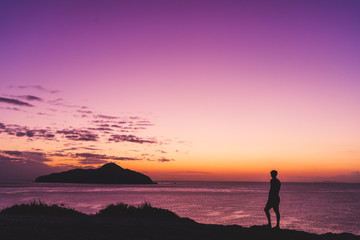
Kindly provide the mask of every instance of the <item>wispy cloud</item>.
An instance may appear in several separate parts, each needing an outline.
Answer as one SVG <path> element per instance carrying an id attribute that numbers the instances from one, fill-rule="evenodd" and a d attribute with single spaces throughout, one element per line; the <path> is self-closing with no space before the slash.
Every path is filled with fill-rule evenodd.
<path id="1" fill-rule="evenodd" d="M 0 179 L 33 179 L 38 176 L 54 172 L 58 172 L 68 170 L 70 166 L 65 165 L 57 167 L 51 167 L 44 162 L 48 162 L 42 153 L 37 153 L 21 152 L 20 157 L 17 152 L 15 156 L 13 151 L 0 151 L 0 168 Z M 8 153 L 14 154 L 12 155 Z"/>
<path id="2" fill-rule="evenodd" d="M 98 141 L 99 137 L 98 134 L 95 134 L 87 130 L 72 129 L 68 130 L 64 129 L 66 130 L 60 130 L 55 133 L 59 134 L 63 134 L 64 135 L 66 139 L 77 141 Z"/>
<path id="3" fill-rule="evenodd" d="M 154 126 L 154 124 L 149 121 L 145 120 L 140 120 L 142 121 L 138 121 L 134 124 L 137 126 Z"/>
<path id="4" fill-rule="evenodd" d="M 111 116 L 99 114 L 100 115 L 96 115 L 93 117 L 97 118 L 108 119 L 117 119 L 120 117 L 112 116 Z"/>
<path id="5" fill-rule="evenodd" d="M 160 162 L 167 162 L 174 161 L 174 159 L 161 158 L 156 161 Z"/>
<path id="6" fill-rule="evenodd" d="M 67 162 L 72 159 L 75 161 L 75 165 L 82 164 L 98 164 L 110 161 L 130 161 L 151 160 L 161 162 L 167 162 L 175 160 L 166 158 L 167 151 L 157 151 L 146 144 L 160 145 L 164 144 L 163 140 L 153 137 L 145 137 L 141 135 L 142 130 L 146 129 L 154 125 L 152 122 L 145 118 L 138 116 L 123 116 L 109 115 L 94 111 L 86 106 L 66 102 L 61 96 L 52 100 L 47 99 L 45 94 L 41 95 L 30 91 L 31 89 L 47 93 L 57 93 L 58 91 L 49 90 L 39 85 L 34 85 L 30 86 L 13 86 L 10 88 L 21 89 L 25 89 L 30 92 L 20 94 L 18 93 L 0 98 L 0 102 L 21 106 L 34 106 L 28 102 L 38 102 L 35 108 L 26 108 L 27 118 L 42 118 L 44 123 L 49 122 L 40 127 L 32 126 L 22 126 L 18 124 L 4 123 L 0 123 L 0 133 L 8 135 L 12 139 L 21 139 L 26 140 L 26 144 L 30 144 L 35 141 L 55 141 L 56 149 L 51 150 L 47 148 L 46 154 L 41 151 L 37 152 L 30 149 L 30 151 L 7 151 L 2 154 L 8 158 L 18 158 L 22 161 L 43 162 L 50 162 L 52 157 L 57 160 L 62 159 Z M 141 147 L 137 150 L 140 154 L 133 156 L 111 156 L 103 154 L 107 149 L 106 145 L 108 144 L 109 148 L 122 143 L 144 144 L 148 151 L 154 151 L 151 157 L 145 158 L 141 156 Z M 96 146 L 90 147 L 90 143 L 103 144 L 101 150 Z M 23 107 L 15 110 L 24 111 Z M 61 124 L 56 119 L 62 119 Z M 69 123 L 75 123 L 75 126 L 70 125 Z M 72 118 L 78 118 L 73 122 Z M 84 120 L 78 120 L 79 117 Z"/>
<path id="7" fill-rule="evenodd" d="M 6 162 L 7 161 L 18 161 L 23 159 L 17 158 L 15 158 L 7 156 L 0 154 L 0 161 Z"/>
<path id="8" fill-rule="evenodd" d="M 36 152 L 24 151 L 21 155 L 24 159 L 37 162 L 48 162 L 53 161 L 50 159 L 46 157 L 48 156 L 44 153 L 40 152 Z"/>
<path id="9" fill-rule="evenodd" d="M 15 160 L 15 158 L 12 158 L 15 156 L 17 161 L 21 161 L 26 162 L 30 161 L 37 162 L 48 162 L 52 161 L 52 160 L 48 158 L 46 154 L 42 152 L 23 151 L 16 151 L 2 150 L 4 151 L 0 151 L 1 152 L 4 154 L 8 155 L 8 160 L 12 160 L 11 161 Z"/>
<path id="10" fill-rule="evenodd" d="M 25 99 L 29 101 L 42 101 L 42 98 L 36 96 L 30 95 L 23 95 L 21 96 L 17 96 L 20 98 Z"/>
<path id="11" fill-rule="evenodd" d="M 88 153 L 88 152 L 73 153 L 73 154 L 69 153 L 65 154 L 60 152 L 48 153 L 37 151 L 22 151 L 4 150 L 0 150 L 0 161 L 16 161 L 25 163 L 30 162 L 35 162 L 44 163 L 53 161 L 50 157 L 64 157 L 72 159 L 76 161 L 81 164 L 100 164 L 105 163 L 111 161 L 138 161 L 142 159 L 131 157 L 126 157 L 114 156 L 103 154 Z M 77 150 L 77 148 L 72 148 L 69 150 Z"/>
<path id="12" fill-rule="evenodd" d="M 133 161 L 140 160 L 136 158 L 126 157 L 109 156 L 104 154 L 100 154 L 86 153 L 77 153 L 73 155 L 76 158 L 80 157 L 83 158 L 90 158 L 94 159 L 111 160 L 128 161 Z"/>
<path id="13" fill-rule="evenodd" d="M 3 151 L 3 153 L 13 156 L 18 156 L 22 155 L 22 152 L 18 151 Z"/>
<path id="14" fill-rule="evenodd" d="M 117 142 L 124 142 L 141 143 L 139 144 L 148 143 L 152 144 L 156 143 L 156 140 L 152 139 L 144 139 L 137 137 L 133 135 L 113 135 L 107 140 Z"/>
<path id="15" fill-rule="evenodd" d="M 0 129 L 4 129 L 3 131 L 10 135 L 13 135 L 19 137 L 24 137 L 24 136 L 35 139 L 40 139 L 55 140 L 56 136 L 61 136 L 67 140 L 80 141 L 99 141 L 100 137 L 99 132 L 106 135 L 110 133 L 110 137 L 107 138 L 108 141 L 119 142 L 129 142 L 143 144 L 143 143 L 156 144 L 157 140 L 154 138 L 145 139 L 134 135 L 112 134 L 112 133 L 124 131 L 120 130 L 116 127 L 115 128 L 108 124 L 104 124 L 98 125 L 101 127 L 86 128 L 74 129 L 76 128 L 68 129 L 64 129 L 58 130 L 49 128 L 45 129 L 30 129 L 29 127 L 11 124 L 6 125 L 1 122 Z M 131 130 L 131 128 L 125 127 L 122 129 Z"/>
<path id="16" fill-rule="evenodd" d="M 60 91 L 56 90 L 49 90 L 39 85 L 30 85 L 26 86 L 10 86 L 9 88 L 27 89 L 36 89 L 36 90 L 45 92 L 55 94 L 53 93 L 57 93 Z"/>
<path id="17" fill-rule="evenodd" d="M 79 109 L 81 110 L 77 110 L 77 112 L 84 114 L 92 114 L 93 112 L 89 110 L 83 110 Z"/>
<path id="18" fill-rule="evenodd" d="M 4 133 L 5 132 L 9 135 L 14 135 L 18 137 L 21 137 L 26 136 L 30 138 L 44 138 L 52 141 L 55 136 L 49 129 L 29 129 L 29 128 L 25 126 L 21 126 L 12 124 L 7 124 L 9 125 L 2 124 L 2 125 L 0 128 L 4 129 Z"/>
<path id="19" fill-rule="evenodd" d="M 83 159 L 77 160 L 79 161 L 77 162 L 83 165 L 96 165 L 108 163 L 108 161 L 106 160 L 100 159 L 87 158 Z"/>
<path id="20" fill-rule="evenodd" d="M 58 99 L 50 100 L 47 102 L 51 105 L 58 106 L 60 106 L 68 108 L 81 108 L 81 107 L 77 105 L 73 105 L 65 103 L 64 99 L 60 98 L 56 98 Z"/>
<path id="21" fill-rule="evenodd" d="M 94 147 L 73 147 L 69 148 L 65 148 L 60 151 L 68 151 L 83 150 L 90 150 L 94 151 L 99 150 L 101 149 Z"/>
<path id="22" fill-rule="evenodd" d="M 2 102 L 15 105 L 22 106 L 33 107 L 33 105 L 29 104 L 29 103 L 18 100 L 17 99 L 7 98 L 0 97 L 0 102 Z"/>
<path id="23" fill-rule="evenodd" d="M 140 159 L 129 157 L 107 156 L 109 155 L 101 154 L 88 153 L 84 152 L 86 153 L 76 153 L 71 156 L 76 159 L 79 158 L 81 159 L 76 160 L 81 164 L 101 164 L 106 163 L 110 161 L 135 161 L 140 160 Z"/>
<path id="24" fill-rule="evenodd" d="M 14 111 L 22 111 L 18 108 L 12 107 L 5 107 L 7 108 L 3 107 L 0 107 L 0 109 L 4 109 Z"/>
<path id="25" fill-rule="evenodd" d="M 113 129 L 108 127 L 99 127 L 95 128 L 88 128 L 89 130 L 102 131 L 106 133 L 110 132 L 108 131 L 113 131 Z"/>

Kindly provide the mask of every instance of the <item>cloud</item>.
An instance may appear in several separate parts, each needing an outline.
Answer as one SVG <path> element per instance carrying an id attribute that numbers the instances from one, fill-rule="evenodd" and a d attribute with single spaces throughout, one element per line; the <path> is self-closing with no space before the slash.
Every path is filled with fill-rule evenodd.
<path id="1" fill-rule="evenodd" d="M 119 142 L 127 142 L 138 143 L 142 144 L 145 143 L 149 143 L 153 144 L 157 142 L 156 141 L 152 139 L 148 140 L 137 137 L 133 135 L 111 135 L 111 138 L 107 139 L 110 141 Z"/>
<path id="2" fill-rule="evenodd" d="M 24 151 L 21 156 L 25 159 L 28 160 L 38 162 L 48 162 L 53 160 L 47 158 L 45 153 L 39 152 L 32 152 Z"/>
<path id="3" fill-rule="evenodd" d="M 10 86 L 9 88 L 27 89 L 32 88 L 30 89 L 34 89 L 45 92 L 52 93 L 52 94 L 60 92 L 57 90 L 49 90 L 39 85 L 29 85 L 27 86 Z"/>
<path id="4" fill-rule="evenodd" d="M 137 116 L 122 116 L 101 114 L 101 112 L 95 112 L 84 106 L 76 106 L 66 105 L 64 99 L 53 97 L 51 101 L 45 98 L 38 97 L 39 94 L 29 92 L 27 93 L 19 93 L 13 96 L 4 95 L 0 100 L 7 103 L 15 104 L 19 106 L 33 106 L 30 101 L 42 101 L 39 105 L 41 111 L 36 110 L 32 112 L 27 108 L 29 114 L 39 115 L 56 116 L 60 114 L 70 117 L 76 116 L 77 118 L 83 115 L 89 118 L 73 123 L 71 118 L 61 122 L 57 122 L 52 118 L 44 118 L 44 120 L 49 121 L 49 125 L 41 128 L 43 126 L 24 126 L 0 123 L 0 134 L 3 133 L 10 139 L 16 139 L 17 137 L 24 140 L 28 143 L 40 140 L 51 140 L 63 145 L 59 148 L 66 148 L 69 142 L 68 148 L 73 148 L 68 150 L 56 151 L 48 152 L 48 157 L 61 157 L 72 156 L 73 152 L 86 151 L 104 153 L 95 148 L 80 148 L 81 144 L 88 145 L 97 142 L 105 143 L 110 145 L 121 142 L 124 144 L 128 143 L 149 144 L 158 144 L 162 143 L 156 138 L 141 135 L 140 130 L 154 125 L 145 118 Z M 92 160 L 96 159 L 101 160 L 124 161 L 145 160 L 140 157 L 140 159 L 129 157 L 120 157 L 98 154 L 92 156 Z M 12 86 L 13 88 L 33 90 L 34 89 L 51 93 L 57 92 L 46 89 L 38 85 L 31 86 Z M 46 161 L 46 155 L 39 155 L 27 153 L 27 157 L 35 161 Z M 87 157 L 78 155 L 76 160 L 90 159 L 89 154 Z M 61 107 L 57 108 L 54 106 L 78 107 L 74 109 L 65 109 Z M 75 126 L 67 125 L 61 125 L 71 123 L 76 124 L 80 121 L 80 124 Z M 50 105 L 53 105 L 54 111 L 52 114 Z M 165 162 L 170 159 L 160 160 Z M 155 156 L 152 158 L 157 161 Z M 24 109 L 19 107 L 21 111 Z"/>
<path id="5" fill-rule="evenodd" d="M 84 159 L 78 160 L 78 163 L 86 165 L 101 164 L 107 163 L 108 162 L 107 160 L 97 159 L 89 159 L 88 158 Z"/>
<path id="6" fill-rule="evenodd" d="M 56 132 L 57 134 L 61 134 L 65 135 L 65 138 L 76 141 L 98 141 L 99 137 L 98 135 L 91 132 L 87 130 L 81 130 L 73 129 L 69 130 L 65 129 L 66 130 L 61 130 Z"/>
<path id="7" fill-rule="evenodd" d="M 161 159 L 156 160 L 159 162 L 167 162 L 174 161 L 174 159 L 161 158 Z"/>
<path id="8" fill-rule="evenodd" d="M 76 105 L 69 105 L 63 102 L 65 100 L 61 98 L 58 98 L 54 100 L 49 100 L 48 103 L 52 105 L 65 107 L 70 108 L 77 108 L 81 106 Z"/>
<path id="9" fill-rule="evenodd" d="M 19 108 L 11 107 L 12 108 L 8 107 L 5 108 L 1 107 L 1 109 L 3 109 L 15 111 L 21 111 Z"/>
<path id="10" fill-rule="evenodd" d="M 77 112 L 85 114 L 92 114 L 93 112 L 89 110 L 77 110 Z"/>
<path id="11" fill-rule="evenodd" d="M 104 154 L 100 154 L 86 153 L 77 153 L 73 155 L 73 157 L 78 158 L 94 159 L 103 160 L 110 160 L 127 161 L 133 161 L 140 160 L 136 158 L 126 157 L 109 156 Z"/>
<path id="12" fill-rule="evenodd" d="M 16 135 L 17 137 L 21 137 L 26 135 L 26 133 L 22 132 L 17 132 Z"/>
<path id="13" fill-rule="evenodd" d="M 114 124 L 112 125 L 111 126 L 111 127 L 118 128 L 122 128 L 124 127 Z"/>
<path id="14" fill-rule="evenodd" d="M 18 97 L 25 99 L 29 101 L 42 101 L 42 98 L 31 95 L 25 95 L 21 96 Z"/>
<path id="15" fill-rule="evenodd" d="M 113 160 L 126 161 L 135 161 L 140 160 L 136 158 L 126 157 L 110 157 L 109 159 Z"/>
<path id="16" fill-rule="evenodd" d="M 83 153 L 77 153 L 72 155 L 73 158 L 82 158 L 76 161 L 81 164 L 85 164 L 89 165 L 94 164 L 101 164 L 109 162 L 109 160 L 114 161 L 135 161 L 140 159 L 128 157 L 124 157 L 110 156 L 103 154 Z"/>
<path id="17" fill-rule="evenodd" d="M 46 163 L 31 161 L 26 161 L 22 159 L 18 158 L 13 158 L 5 156 L 0 154 L 0 179 L 7 179 L 5 180 L 14 179 L 30 179 L 32 180 L 39 176 L 55 172 L 59 172 L 64 171 L 70 168 L 65 166 L 57 167 L 52 167 L 45 164 Z"/>
<path id="18" fill-rule="evenodd" d="M 14 156 L 18 156 L 22 155 L 22 152 L 18 151 L 4 151 L 2 152 L 8 155 Z"/>
<path id="19" fill-rule="evenodd" d="M 60 150 L 63 151 L 71 151 L 84 149 L 87 150 L 99 150 L 99 148 L 91 147 L 70 147 L 72 148 L 67 148 Z"/>
<path id="20" fill-rule="evenodd" d="M 108 132 L 109 131 L 113 131 L 113 129 L 106 127 L 99 127 L 97 128 L 87 128 L 90 130 L 101 131 Z"/>
<path id="21" fill-rule="evenodd" d="M 141 118 L 137 116 L 132 116 L 134 117 L 130 117 L 130 119 L 135 120 L 137 120 Z"/>
<path id="22" fill-rule="evenodd" d="M 74 157 L 78 158 L 76 157 L 89 158 L 105 159 L 108 159 L 106 155 L 102 154 L 98 154 L 86 153 L 76 153 L 74 156 Z"/>
<path id="23" fill-rule="evenodd" d="M 111 119 L 118 119 L 118 117 L 105 115 L 100 114 L 100 115 L 93 116 L 96 118 Z"/>
<path id="24" fill-rule="evenodd" d="M 25 126 L 14 125 L 10 124 L 6 125 L 1 123 L 0 129 L 5 129 L 1 132 L 5 132 L 9 135 L 13 135 L 19 137 L 27 137 L 33 139 L 38 139 L 55 140 L 57 135 L 63 136 L 66 139 L 74 141 L 99 141 L 100 137 L 98 133 L 99 131 L 106 135 L 101 135 L 107 137 L 108 141 L 119 142 L 129 142 L 142 144 L 147 143 L 153 144 L 157 143 L 156 139 L 152 138 L 146 139 L 132 135 L 110 134 L 116 132 L 127 132 L 127 129 L 131 129 L 131 127 L 124 127 L 120 130 L 116 128 L 110 128 L 113 126 L 109 124 L 104 124 L 98 125 L 102 127 L 82 129 L 64 129 L 60 130 L 42 129 L 30 129 Z"/>
<path id="25" fill-rule="evenodd" d="M 48 116 L 53 116 L 53 114 L 46 113 L 42 112 L 38 112 L 37 115 Z"/>
<path id="26" fill-rule="evenodd" d="M 63 157 L 69 156 L 67 154 L 57 153 L 52 153 L 50 154 L 46 154 L 49 156 Z"/>
<path id="27" fill-rule="evenodd" d="M 14 135 L 18 137 L 21 137 L 26 136 L 30 138 L 44 138 L 48 140 L 53 140 L 55 136 L 50 130 L 44 129 L 33 129 L 31 130 L 24 126 L 23 126 L 8 124 L 6 127 L 3 123 L 3 127 L 4 131 L 5 132 L 10 135 Z M 1 130 L 1 126 L 0 128 Z"/>
<path id="28" fill-rule="evenodd" d="M 34 106 L 26 102 L 21 101 L 16 99 L 6 98 L 0 97 L 0 102 L 2 102 L 16 105 L 21 106 L 33 107 Z"/>
<path id="29" fill-rule="evenodd" d="M 113 126 L 117 128 L 121 128 L 122 129 L 132 131 L 148 129 L 146 128 L 155 125 L 151 122 L 147 120 L 137 116 L 132 116 L 134 117 L 129 117 L 118 122 L 114 121 L 104 121 L 102 122 L 98 120 L 97 120 L 93 122 L 100 123 L 112 123 Z M 121 124 L 121 125 L 125 124 L 127 126 L 121 126 L 117 124 Z M 124 132 L 126 131 L 121 131 Z"/>
<path id="30" fill-rule="evenodd" d="M 143 121 L 138 121 L 134 124 L 137 126 L 154 126 L 154 124 L 147 120 L 141 120 Z"/>
<path id="31" fill-rule="evenodd" d="M 4 153 L 0 156 L 2 156 L 2 160 L 16 161 L 20 161 L 25 163 L 30 161 L 33 162 L 48 162 L 52 161 L 51 159 L 47 158 L 47 156 L 46 154 L 42 152 L 24 151 L 16 151 L 2 150 L 4 151 L 0 151 L 0 152 Z M 7 156 L 3 155 L 6 154 Z"/>
<path id="32" fill-rule="evenodd" d="M 10 157 L 0 154 L 0 161 L 18 161 L 23 159 L 18 158 L 14 158 Z"/>
<path id="33" fill-rule="evenodd" d="M 27 132 L 26 130 L 26 135 L 29 137 L 31 137 L 35 136 L 35 131 L 28 130 Z"/>
<path id="34" fill-rule="evenodd" d="M 45 153 L 41 152 L 25 151 L 16 151 L 2 150 L 4 151 L 0 151 L 0 152 L 4 153 L 10 157 L 15 156 L 17 157 L 17 160 L 28 161 L 43 162 L 47 162 L 52 161 L 51 159 L 47 158 Z"/>

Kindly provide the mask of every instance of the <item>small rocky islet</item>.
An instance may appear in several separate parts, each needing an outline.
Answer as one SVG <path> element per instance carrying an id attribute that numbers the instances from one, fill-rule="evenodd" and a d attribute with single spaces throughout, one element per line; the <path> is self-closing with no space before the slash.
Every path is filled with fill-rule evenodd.
<path id="1" fill-rule="evenodd" d="M 76 183 L 99 184 L 157 184 L 150 177 L 138 172 L 129 169 L 125 169 L 114 163 L 108 163 L 96 169 L 74 169 L 58 173 L 53 173 L 48 175 L 40 176 L 35 179 L 35 182 L 60 183 Z"/>

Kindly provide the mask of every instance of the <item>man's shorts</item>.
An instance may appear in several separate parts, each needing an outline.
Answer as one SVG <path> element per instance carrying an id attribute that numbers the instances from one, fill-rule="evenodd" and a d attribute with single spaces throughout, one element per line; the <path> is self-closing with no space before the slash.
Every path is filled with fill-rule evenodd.
<path id="1" fill-rule="evenodd" d="M 269 199 L 265 207 L 265 209 L 270 209 L 274 207 L 278 207 L 280 202 L 280 198 L 276 199 Z"/>

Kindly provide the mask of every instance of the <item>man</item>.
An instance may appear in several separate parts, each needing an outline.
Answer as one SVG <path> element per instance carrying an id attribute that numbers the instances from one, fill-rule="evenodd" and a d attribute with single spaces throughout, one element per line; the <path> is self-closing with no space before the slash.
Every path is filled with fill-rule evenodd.
<path id="1" fill-rule="evenodd" d="M 271 175 L 272 179 L 270 181 L 270 188 L 268 200 L 264 210 L 266 214 L 268 221 L 268 225 L 271 229 L 271 222 L 269 210 L 273 208 L 276 215 L 277 223 L 278 224 L 274 227 L 278 229 L 280 228 L 280 219 L 279 206 L 280 200 L 279 193 L 281 185 L 281 182 L 277 178 L 277 174 L 278 174 L 276 170 L 272 170 L 274 171 L 271 171 Z"/>

